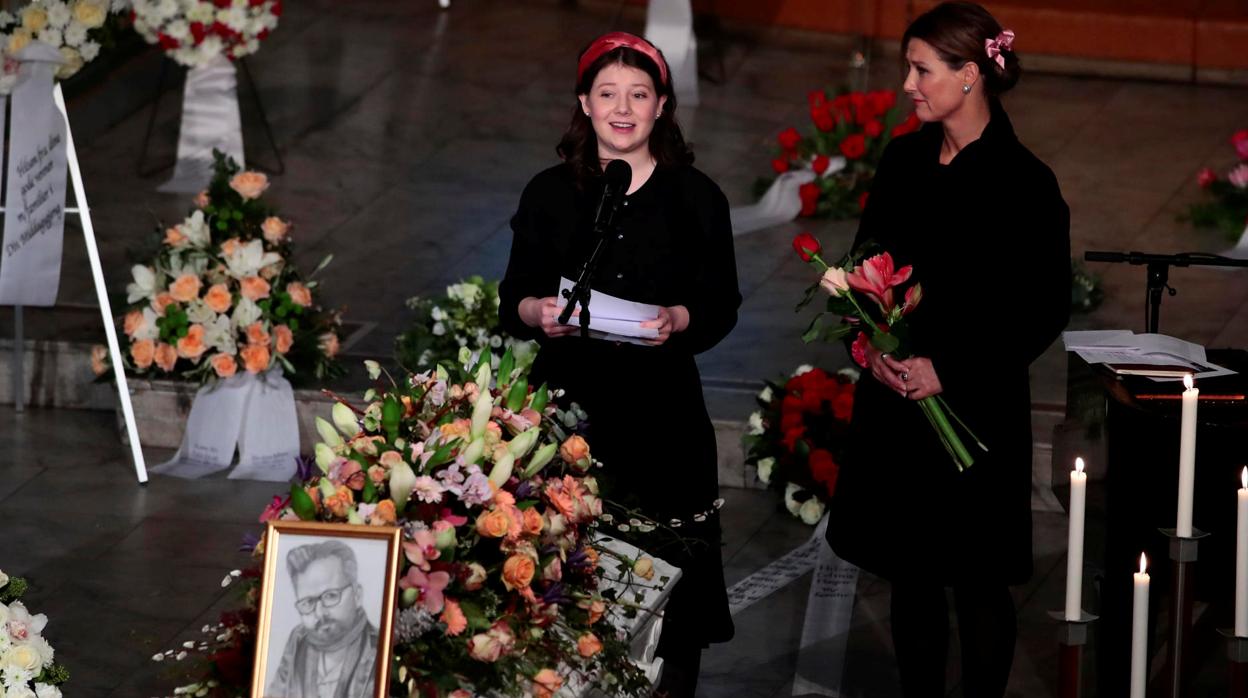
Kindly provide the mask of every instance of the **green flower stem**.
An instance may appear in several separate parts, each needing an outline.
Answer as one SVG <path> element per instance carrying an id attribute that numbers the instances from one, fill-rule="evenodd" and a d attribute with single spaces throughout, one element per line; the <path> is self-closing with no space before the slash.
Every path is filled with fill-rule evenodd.
<path id="1" fill-rule="evenodd" d="M 875 334 L 883 334 L 884 332 L 861 307 L 851 290 L 846 292 L 844 295 L 852 304 L 857 311 L 860 319 L 868 325 L 872 329 Z"/>
<path id="2" fill-rule="evenodd" d="M 949 406 L 941 395 L 937 395 L 936 398 L 944 409 L 971 438 L 975 440 L 977 446 L 985 452 L 989 450 L 967 425 L 963 422 Z"/>
<path id="3" fill-rule="evenodd" d="M 821 257 L 818 253 L 810 254 L 810 263 L 814 266 L 819 269 L 821 274 L 827 271 L 830 267 Z"/>
<path id="4" fill-rule="evenodd" d="M 919 401 L 927 404 L 926 408 L 934 421 L 938 432 L 947 440 L 947 444 L 960 472 L 974 464 L 974 459 L 953 429 L 944 410 L 934 396 Z"/>

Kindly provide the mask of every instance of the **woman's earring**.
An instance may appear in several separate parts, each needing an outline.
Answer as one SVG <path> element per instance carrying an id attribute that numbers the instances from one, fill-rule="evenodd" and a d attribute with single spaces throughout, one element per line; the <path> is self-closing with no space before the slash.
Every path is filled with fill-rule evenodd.
<path id="1" fill-rule="evenodd" d="M 663 113 L 661 109 L 657 111 L 656 115 L 656 119 L 660 118 L 661 117 Z"/>
<path id="2" fill-rule="evenodd" d="M 962 87 L 962 91 L 964 95 L 969 94 L 972 88 L 971 84 L 964 84 Z"/>

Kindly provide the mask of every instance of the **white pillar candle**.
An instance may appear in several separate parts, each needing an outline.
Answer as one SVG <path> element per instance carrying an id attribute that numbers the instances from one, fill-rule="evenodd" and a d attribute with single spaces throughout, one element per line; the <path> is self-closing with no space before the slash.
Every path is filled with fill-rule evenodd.
<path id="1" fill-rule="evenodd" d="M 1084 460 L 1077 457 L 1075 467 L 1070 474 L 1070 495 L 1068 541 L 1068 556 L 1065 619 L 1069 621 L 1077 621 L 1081 616 L 1082 567 L 1087 476 L 1084 472 Z"/>
<path id="2" fill-rule="evenodd" d="M 1177 517 L 1176 533 L 1179 538 L 1190 538 L 1192 534 L 1192 522 L 1197 416 L 1197 406 L 1199 390 L 1193 386 L 1193 380 L 1190 374 L 1184 377 L 1185 390 L 1182 396 L 1182 406 L 1181 425 Z"/>
<path id="3" fill-rule="evenodd" d="M 1148 614 L 1150 577 L 1146 572 L 1146 556 L 1141 554 L 1140 572 L 1134 574 L 1134 591 L 1131 658 L 1130 698 L 1145 698 L 1148 668 L 1147 648 L 1148 644 Z"/>
<path id="4" fill-rule="evenodd" d="M 1248 466 L 1241 473 L 1241 488 L 1237 493 L 1238 498 L 1237 519 L 1234 631 L 1236 637 L 1248 637 Z"/>

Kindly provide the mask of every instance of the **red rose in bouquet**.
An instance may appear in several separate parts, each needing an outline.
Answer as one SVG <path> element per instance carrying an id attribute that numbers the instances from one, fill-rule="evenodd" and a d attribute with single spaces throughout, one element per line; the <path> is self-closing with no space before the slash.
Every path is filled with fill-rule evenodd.
<path id="1" fill-rule="evenodd" d="M 786 151 L 792 151 L 796 149 L 801 142 L 802 138 L 799 132 L 794 127 L 789 127 L 780 133 L 777 139 L 781 147 Z"/>
<path id="2" fill-rule="evenodd" d="M 819 184 L 813 182 L 802 184 L 799 188 L 799 195 L 802 207 L 800 215 L 805 216 L 811 216 L 816 212 L 821 190 Z"/>

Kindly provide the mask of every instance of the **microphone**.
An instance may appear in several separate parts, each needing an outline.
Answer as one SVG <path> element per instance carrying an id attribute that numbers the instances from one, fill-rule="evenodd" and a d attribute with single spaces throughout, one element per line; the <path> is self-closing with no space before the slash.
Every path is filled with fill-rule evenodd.
<path id="1" fill-rule="evenodd" d="M 631 167 L 626 161 L 616 159 L 609 162 L 604 171 L 605 186 L 594 220 L 593 233 L 597 238 L 591 253 L 584 263 L 572 289 L 562 291 L 567 302 L 557 319 L 560 324 L 567 324 L 573 310 L 579 304 L 581 308 L 580 319 L 582 336 L 588 336 L 589 314 L 588 306 L 592 279 L 600 258 L 615 226 L 615 220 L 631 181 Z"/>
<path id="2" fill-rule="evenodd" d="M 609 162 L 604 171 L 605 187 L 595 217 L 594 232 L 603 232 L 611 228 L 622 197 L 627 191 L 631 183 L 631 166 L 625 161 L 616 159 Z"/>

